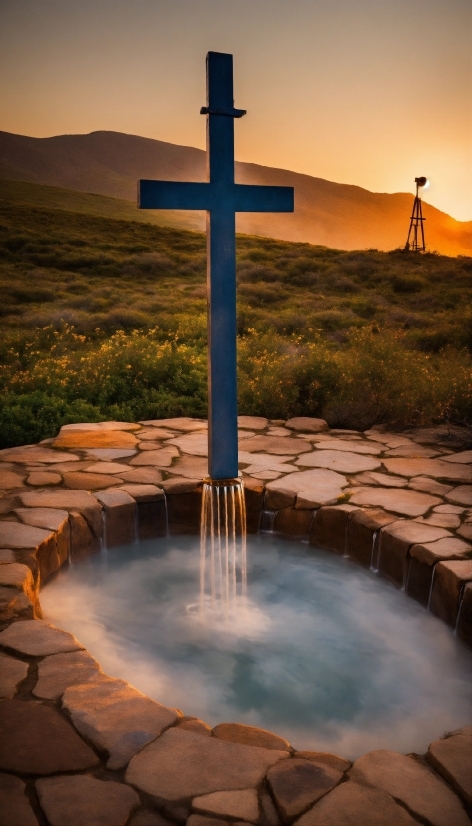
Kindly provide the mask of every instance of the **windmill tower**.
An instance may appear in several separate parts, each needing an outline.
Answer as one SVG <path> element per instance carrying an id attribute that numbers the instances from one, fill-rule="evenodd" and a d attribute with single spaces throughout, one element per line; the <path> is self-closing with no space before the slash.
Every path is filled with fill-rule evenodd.
<path id="1" fill-rule="evenodd" d="M 415 178 L 416 188 L 416 194 L 413 207 L 407 240 L 404 249 L 408 251 L 425 252 L 425 238 L 423 222 L 426 220 L 422 214 L 422 204 L 419 195 L 419 189 L 427 184 L 427 178 L 423 176 Z"/>

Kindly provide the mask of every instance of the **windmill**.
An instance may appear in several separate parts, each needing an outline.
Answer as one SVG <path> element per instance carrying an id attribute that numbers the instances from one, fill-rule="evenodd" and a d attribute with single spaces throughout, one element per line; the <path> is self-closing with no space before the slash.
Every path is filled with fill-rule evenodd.
<path id="1" fill-rule="evenodd" d="M 412 212 L 407 240 L 404 249 L 408 251 L 425 252 L 425 238 L 423 222 L 426 220 L 422 214 L 422 203 L 419 194 L 419 189 L 427 185 L 428 182 L 425 176 L 415 178 L 416 188 L 416 193 Z"/>

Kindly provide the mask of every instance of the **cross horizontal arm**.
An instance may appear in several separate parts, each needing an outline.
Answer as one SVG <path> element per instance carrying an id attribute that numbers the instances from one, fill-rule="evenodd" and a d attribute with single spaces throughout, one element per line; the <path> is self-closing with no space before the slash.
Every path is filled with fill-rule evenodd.
<path id="1" fill-rule="evenodd" d="M 235 212 L 294 212 L 294 190 L 292 187 L 272 186 L 244 185 L 234 184 L 234 208 Z"/>
<path id="2" fill-rule="evenodd" d="M 224 206 L 229 207 L 235 212 L 294 212 L 294 191 L 292 187 L 230 184 L 226 186 L 204 183 L 140 180 L 138 184 L 138 207 L 144 209 L 213 210 Z"/>
<path id="3" fill-rule="evenodd" d="M 138 207 L 142 209 L 169 209 L 192 210 L 208 210 L 212 208 L 210 184 L 203 183 L 144 180 L 138 180 Z"/>

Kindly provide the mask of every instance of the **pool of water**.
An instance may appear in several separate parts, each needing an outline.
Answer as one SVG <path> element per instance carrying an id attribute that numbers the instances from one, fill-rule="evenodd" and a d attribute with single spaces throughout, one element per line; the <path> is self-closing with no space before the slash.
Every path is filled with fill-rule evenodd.
<path id="1" fill-rule="evenodd" d="M 110 675 L 123 678 L 159 702 L 179 708 L 214 725 L 220 722 L 240 722 L 267 728 L 287 738 L 295 748 L 333 751 L 352 758 L 375 748 L 422 752 L 443 732 L 471 723 L 472 715 L 472 654 L 453 634 L 451 630 L 392 585 L 347 559 L 271 535 L 248 538 L 248 595 L 239 597 L 226 616 L 199 602 L 199 549 L 197 537 L 167 537 L 109 550 L 62 570 L 43 590 L 41 600 L 45 619 L 74 633 Z"/>

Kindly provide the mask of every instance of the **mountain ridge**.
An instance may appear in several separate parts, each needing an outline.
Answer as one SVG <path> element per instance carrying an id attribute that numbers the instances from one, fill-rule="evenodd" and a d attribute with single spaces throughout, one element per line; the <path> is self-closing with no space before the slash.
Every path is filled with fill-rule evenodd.
<path id="1" fill-rule="evenodd" d="M 117 198 L 135 202 L 137 178 L 206 181 L 206 153 L 199 149 L 123 133 L 102 130 L 83 135 L 63 135 L 46 138 L 36 138 L 0 131 L 0 178 L 42 184 Z M 237 215 L 237 230 L 242 233 L 321 245 L 343 249 L 359 249 L 374 248 L 385 250 L 402 247 L 405 243 L 414 196 L 407 193 L 375 193 L 354 184 L 342 184 L 292 171 L 236 161 L 235 174 L 238 183 L 295 186 L 295 214 L 241 213 Z M 426 237 L 428 249 L 449 255 L 472 255 L 472 222 L 460 222 L 423 201 L 423 212 L 426 219 Z M 178 224 L 193 229 L 205 229 L 204 213 L 180 213 Z"/>

